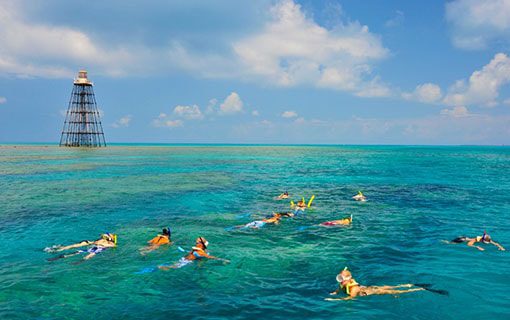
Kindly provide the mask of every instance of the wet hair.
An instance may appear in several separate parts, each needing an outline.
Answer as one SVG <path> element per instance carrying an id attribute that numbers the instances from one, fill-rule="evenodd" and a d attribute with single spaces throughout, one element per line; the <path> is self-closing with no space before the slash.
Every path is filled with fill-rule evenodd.
<path id="1" fill-rule="evenodd" d="M 163 234 L 166 235 L 170 236 L 171 235 L 171 231 L 170 228 L 166 227 L 168 228 L 163 228 L 162 231 Z"/>

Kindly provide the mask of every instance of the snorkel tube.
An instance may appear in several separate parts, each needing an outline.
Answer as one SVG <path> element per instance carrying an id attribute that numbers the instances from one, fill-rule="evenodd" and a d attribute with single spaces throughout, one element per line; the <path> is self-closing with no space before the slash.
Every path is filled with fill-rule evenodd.
<path id="1" fill-rule="evenodd" d="M 315 197 L 315 195 L 312 195 L 307 205 L 308 208 L 310 208 Z"/>

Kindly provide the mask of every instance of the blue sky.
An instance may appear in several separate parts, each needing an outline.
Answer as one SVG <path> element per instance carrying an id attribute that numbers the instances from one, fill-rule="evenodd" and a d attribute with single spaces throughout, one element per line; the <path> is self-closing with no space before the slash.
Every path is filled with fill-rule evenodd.
<path id="1" fill-rule="evenodd" d="M 94 84 L 107 142 L 216 143 L 308 143 L 355 144 L 510 144 L 510 0 L 396 1 L 317 1 L 313 0 L 209 1 L 99 1 L 79 2 L 60 0 L 33 1 L 23 0 L 0 0 L 0 142 L 55 142 L 59 140 L 73 80 L 80 68 L 85 68 Z"/>

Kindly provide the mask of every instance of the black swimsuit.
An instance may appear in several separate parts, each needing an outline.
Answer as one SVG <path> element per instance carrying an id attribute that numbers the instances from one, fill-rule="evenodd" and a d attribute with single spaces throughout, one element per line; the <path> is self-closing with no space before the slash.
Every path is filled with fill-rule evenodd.
<path id="1" fill-rule="evenodd" d="M 468 241 L 468 238 L 464 236 L 461 236 L 456 238 L 452 240 L 451 241 L 451 242 L 456 243 L 462 243 Z"/>

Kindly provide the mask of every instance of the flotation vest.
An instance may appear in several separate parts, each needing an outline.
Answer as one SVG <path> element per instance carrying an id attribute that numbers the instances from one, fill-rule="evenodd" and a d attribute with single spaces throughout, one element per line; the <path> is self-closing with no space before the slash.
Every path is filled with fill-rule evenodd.
<path id="1" fill-rule="evenodd" d="M 204 249 L 196 247 L 192 247 L 192 249 L 191 253 L 196 259 L 200 259 L 204 258 L 204 255 L 201 254 L 209 255 L 208 254 Z"/>
<path id="2" fill-rule="evenodd" d="M 341 289 L 344 290 L 347 295 L 350 295 L 350 292 L 351 288 L 355 286 L 359 286 L 359 285 L 354 279 L 350 279 L 348 283 L 344 285 L 342 283 L 341 285 Z"/>
<path id="3" fill-rule="evenodd" d="M 154 238 L 150 240 L 150 243 L 155 245 L 159 245 L 168 244 L 170 243 L 169 238 L 167 236 L 159 235 Z"/>

